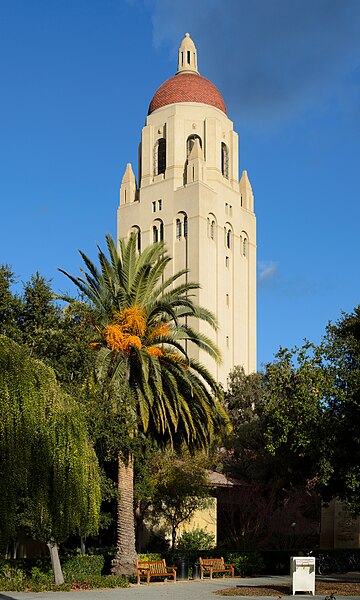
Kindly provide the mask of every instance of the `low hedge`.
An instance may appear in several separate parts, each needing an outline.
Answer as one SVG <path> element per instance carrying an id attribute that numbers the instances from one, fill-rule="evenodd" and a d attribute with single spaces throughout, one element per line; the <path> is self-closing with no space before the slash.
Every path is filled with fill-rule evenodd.
<path id="1" fill-rule="evenodd" d="M 12 559 L 8 560 L 0 559 L 0 591 L 31 591 L 35 592 L 48 591 L 68 591 L 72 589 L 82 589 L 128 587 L 129 583 L 126 577 L 101 574 L 104 566 L 104 557 L 100 555 L 76 555 L 67 557 L 62 560 L 62 568 L 65 580 L 64 584 L 60 586 L 55 585 L 50 560 L 46 559 Z"/>

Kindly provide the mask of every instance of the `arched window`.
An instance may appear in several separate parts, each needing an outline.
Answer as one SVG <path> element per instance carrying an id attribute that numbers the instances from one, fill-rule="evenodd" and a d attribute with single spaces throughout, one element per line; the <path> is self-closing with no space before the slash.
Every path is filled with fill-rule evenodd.
<path id="1" fill-rule="evenodd" d="M 163 221 L 160 219 L 156 219 L 153 224 L 152 228 L 153 236 L 153 243 L 160 242 L 158 241 L 163 241 L 164 237 L 164 228 Z"/>
<path id="2" fill-rule="evenodd" d="M 183 225 L 183 234 L 186 239 L 188 235 L 188 220 L 186 215 L 184 216 Z"/>
<path id="3" fill-rule="evenodd" d="M 226 246 L 229 250 L 231 247 L 231 229 L 228 229 L 226 233 Z"/>
<path id="4" fill-rule="evenodd" d="M 202 139 L 196 134 L 192 134 L 194 135 L 190 135 L 187 139 L 186 145 L 187 157 L 188 158 L 190 154 L 196 139 L 199 140 L 200 146 L 202 149 Z"/>
<path id="5" fill-rule="evenodd" d="M 140 255 L 141 251 L 141 231 L 139 226 L 135 225 L 134 225 L 131 230 L 131 235 L 135 235 L 136 236 L 137 244 L 137 250 Z"/>
<path id="6" fill-rule="evenodd" d="M 229 157 L 228 148 L 224 142 L 222 142 L 221 145 L 221 168 L 222 174 L 225 178 L 229 179 Z"/>
<path id="7" fill-rule="evenodd" d="M 210 237 L 213 241 L 215 238 L 215 222 L 213 219 L 210 224 Z"/>
<path id="8" fill-rule="evenodd" d="M 155 243 L 159 241 L 159 235 L 158 228 L 155 224 L 153 227 L 153 243 Z"/>
<path id="9" fill-rule="evenodd" d="M 155 146 L 154 159 L 154 174 L 157 175 L 165 173 L 166 167 L 166 142 L 165 138 L 160 138 L 157 142 Z"/>
<path id="10" fill-rule="evenodd" d="M 245 236 L 243 239 L 242 250 L 242 252 L 243 256 L 247 257 L 247 239 Z"/>
<path id="11" fill-rule="evenodd" d="M 177 214 L 177 217 L 175 223 L 174 222 L 175 228 L 175 236 L 178 241 L 182 240 L 187 239 L 188 235 L 188 218 L 186 213 L 181 211 Z"/>

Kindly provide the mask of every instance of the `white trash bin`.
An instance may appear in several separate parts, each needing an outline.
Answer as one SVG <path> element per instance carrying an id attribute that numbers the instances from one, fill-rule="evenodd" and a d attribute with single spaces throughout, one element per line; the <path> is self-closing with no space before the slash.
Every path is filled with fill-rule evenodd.
<path id="1" fill-rule="evenodd" d="M 309 592 L 315 595 L 315 557 L 290 557 L 290 569 L 292 593 L 293 595 L 297 592 Z"/>

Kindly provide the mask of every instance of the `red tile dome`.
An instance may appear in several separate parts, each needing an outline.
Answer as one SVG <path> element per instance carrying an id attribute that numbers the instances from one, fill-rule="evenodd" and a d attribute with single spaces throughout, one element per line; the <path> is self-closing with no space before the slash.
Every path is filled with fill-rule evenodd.
<path id="1" fill-rule="evenodd" d="M 201 76 L 197 73 L 181 72 L 164 82 L 158 89 L 154 95 L 150 103 L 148 113 L 149 114 L 162 107 L 175 103 L 188 102 L 203 103 L 217 108 L 226 114 L 226 106 L 221 94 L 215 86 L 207 79 Z"/>

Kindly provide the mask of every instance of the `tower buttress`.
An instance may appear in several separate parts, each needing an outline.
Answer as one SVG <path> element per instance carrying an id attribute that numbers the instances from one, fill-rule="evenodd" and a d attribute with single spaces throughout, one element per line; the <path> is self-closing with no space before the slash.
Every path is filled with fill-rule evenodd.
<path id="1" fill-rule="evenodd" d="M 204 181 L 205 177 L 204 160 L 204 155 L 198 139 L 195 139 L 193 146 L 189 155 L 187 167 L 187 184 L 197 181 Z"/>
<path id="2" fill-rule="evenodd" d="M 136 181 L 135 176 L 132 169 L 131 163 L 127 163 L 127 165 L 122 180 L 120 191 L 120 205 L 129 204 L 135 201 L 136 197 Z"/>
<path id="3" fill-rule="evenodd" d="M 239 188 L 241 196 L 241 206 L 253 212 L 254 210 L 254 198 L 251 184 L 245 169 L 242 173 L 241 179 L 239 184 Z"/>

